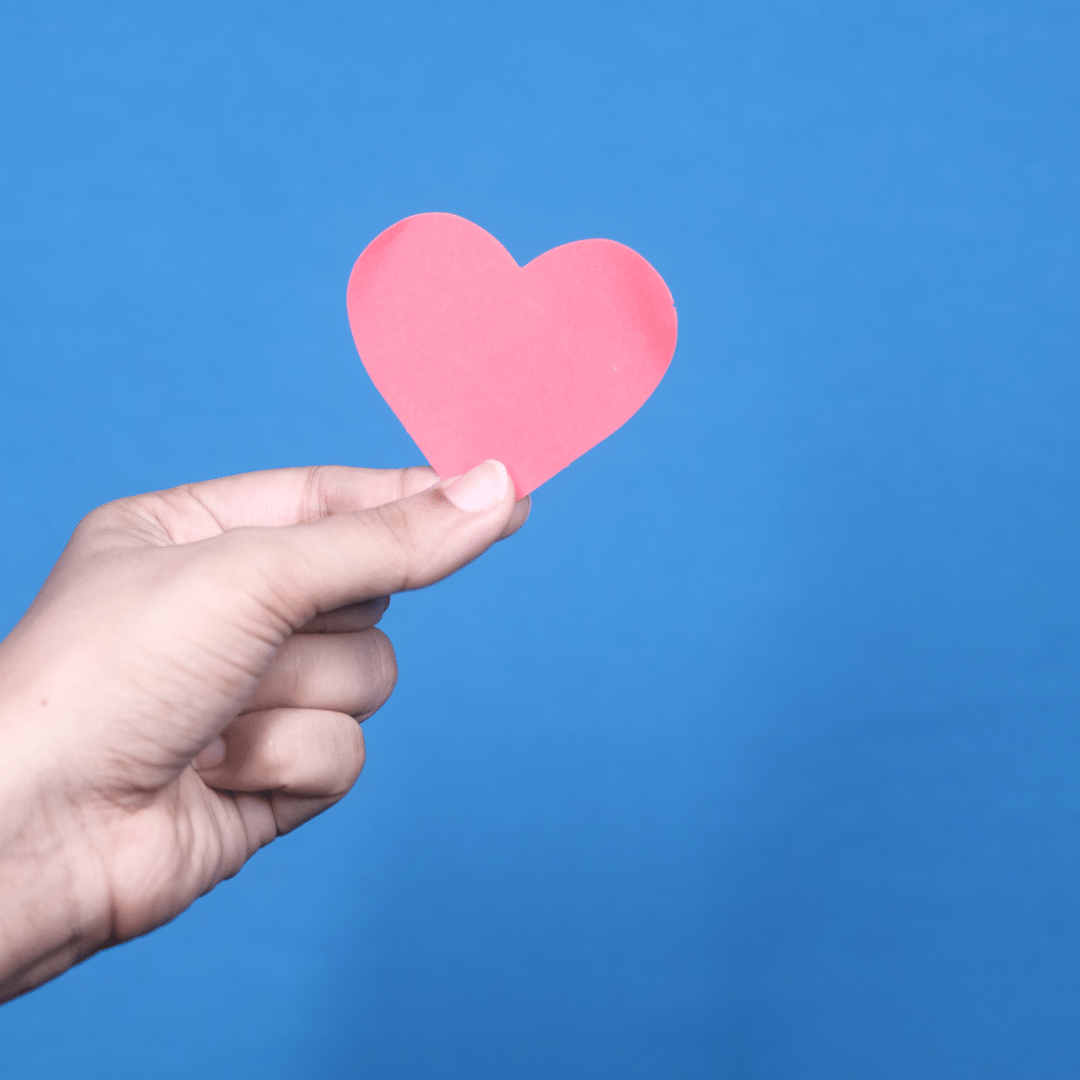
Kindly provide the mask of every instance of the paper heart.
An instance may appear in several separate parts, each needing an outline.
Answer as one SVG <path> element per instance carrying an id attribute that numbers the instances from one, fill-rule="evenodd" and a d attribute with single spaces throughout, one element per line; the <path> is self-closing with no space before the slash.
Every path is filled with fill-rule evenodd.
<path id="1" fill-rule="evenodd" d="M 660 275 L 633 249 L 606 239 L 582 240 L 551 249 L 521 268 L 495 238 L 475 224 L 452 214 L 428 213 L 406 218 L 381 233 L 358 258 L 348 283 L 347 304 L 354 339 L 369 376 L 440 476 L 460 475 L 486 458 L 505 463 L 521 498 L 620 427 L 640 408 L 662 379 L 673 354 L 678 326 L 672 298 Z"/>

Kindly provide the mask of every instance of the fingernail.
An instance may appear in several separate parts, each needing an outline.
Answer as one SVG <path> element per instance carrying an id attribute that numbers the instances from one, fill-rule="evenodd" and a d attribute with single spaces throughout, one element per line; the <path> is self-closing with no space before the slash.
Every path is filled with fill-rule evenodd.
<path id="1" fill-rule="evenodd" d="M 217 737 L 204 748 L 195 759 L 193 763 L 196 769 L 209 769 L 217 767 L 224 763 L 226 756 L 226 746 L 224 741 L 221 737 Z"/>
<path id="2" fill-rule="evenodd" d="M 497 504 L 505 495 L 510 478 L 505 467 L 500 461 L 489 460 L 475 467 L 467 473 L 446 483 L 443 490 L 448 500 L 461 510 L 468 512 L 477 512 L 486 510 Z"/>

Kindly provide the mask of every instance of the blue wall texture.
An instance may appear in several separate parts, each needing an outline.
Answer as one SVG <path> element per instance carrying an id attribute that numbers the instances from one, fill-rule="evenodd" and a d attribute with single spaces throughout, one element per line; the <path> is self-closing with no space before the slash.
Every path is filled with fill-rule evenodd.
<path id="1" fill-rule="evenodd" d="M 408 213 L 442 209 L 477 220 L 524 262 L 557 243 L 603 235 L 634 246 L 665 275 L 679 306 L 681 340 L 668 379 L 632 423 L 540 490 L 523 533 L 441 586 L 396 600 L 384 623 L 399 649 L 401 685 L 368 727 L 369 767 L 348 801 L 275 846 L 166 929 L 98 958 L 0 1011 L 0 1073 L 15 1078 L 359 1077 L 374 1080 L 1075 1079 L 1080 1058 L 1080 8 L 1065 0 L 598 0 L 337 3 L 6 0 L 0 11 L 0 626 L 15 623 L 82 513 L 115 496 L 226 473 L 298 463 L 415 464 L 420 456 L 363 374 L 348 331 L 343 294 L 352 261 L 377 232 Z"/>

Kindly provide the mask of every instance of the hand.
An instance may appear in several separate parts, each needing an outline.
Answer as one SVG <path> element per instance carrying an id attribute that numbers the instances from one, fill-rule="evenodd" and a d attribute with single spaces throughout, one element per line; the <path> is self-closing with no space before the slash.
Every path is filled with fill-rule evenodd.
<path id="1" fill-rule="evenodd" d="M 257 849 L 337 802 L 356 781 L 365 759 L 360 723 L 386 701 L 396 681 L 396 661 L 389 640 L 375 627 L 393 592 L 426 586 L 453 572 L 524 522 L 529 502 L 517 502 L 504 467 L 490 462 L 441 485 L 429 468 L 383 471 L 342 468 L 291 469 L 226 478 L 110 503 L 85 518 L 25 617 L 0 647 L 0 1001 L 24 992 L 105 946 L 128 940 L 168 921 L 240 867 Z"/>

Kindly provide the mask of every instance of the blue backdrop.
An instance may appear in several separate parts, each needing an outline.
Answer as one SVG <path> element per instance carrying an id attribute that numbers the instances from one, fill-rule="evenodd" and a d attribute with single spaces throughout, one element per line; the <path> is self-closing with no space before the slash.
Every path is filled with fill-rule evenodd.
<path id="1" fill-rule="evenodd" d="M 0 558 L 0 626 L 16 622 L 81 514 L 114 496 L 237 471 L 320 461 L 391 466 L 421 459 L 362 371 L 349 335 L 343 294 L 352 260 L 383 227 L 420 210 L 459 212 L 493 232 L 521 262 L 574 238 L 609 236 L 639 249 L 667 279 L 680 310 L 680 343 L 669 376 L 635 421 L 540 490 L 524 531 L 444 585 L 396 600 L 384 623 L 398 648 L 402 679 L 392 701 L 368 724 L 369 766 L 350 799 L 273 847 L 168 928 L 98 958 L 0 1012 L 0 1072 L 5 1077 L 356 1077 L 374 1080 L 1074 1078 L 1080 1073 L 1080 313 L 1080 8 L 1067 0 L 699 0 L 395 3 L 6 0 L 0 13 Z"/>

